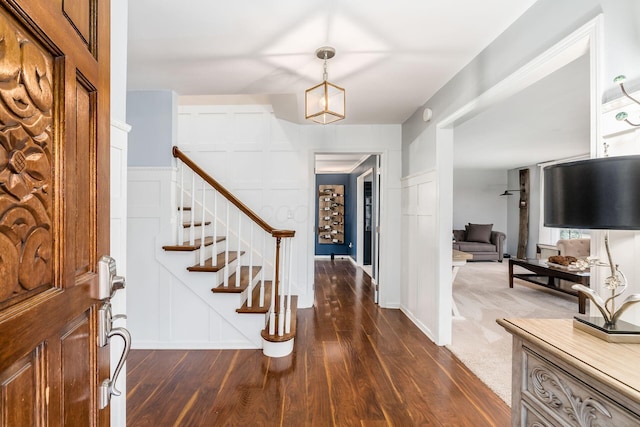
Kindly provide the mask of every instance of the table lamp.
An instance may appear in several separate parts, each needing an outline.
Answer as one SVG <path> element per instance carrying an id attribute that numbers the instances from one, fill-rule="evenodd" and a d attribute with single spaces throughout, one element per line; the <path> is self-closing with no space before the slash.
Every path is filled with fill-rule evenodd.
<path id="1" fill-rule="evenodd" d="M 628 156 L 610 157 L 563 163 L 544 168 L 544 226 L 549 227 L 608 230 L 640 230 L 640 155 Z M 640 294 L 629 295 L 618 307 L 616 300 L 626 289 L 627 281 L 624 275 L 613 261 L 609 246 L 609 237 L 607 232 L 604 239 L 608 261 L 604 262 L 591 259 L 589 265 L 607 267 L 611 273 L 605 280 L 605 286 L 611 293 L 605 300 L 595 290 L 583 285 L 573 285 L 573 289 L 584 293 L 598 309 L 603 317 L 575 317 L 573 326 L 609 342 L 633 342 L 640 343 L 640 327 L 620 320 L 620 316 L 630 307 L 640 300 Z"/>

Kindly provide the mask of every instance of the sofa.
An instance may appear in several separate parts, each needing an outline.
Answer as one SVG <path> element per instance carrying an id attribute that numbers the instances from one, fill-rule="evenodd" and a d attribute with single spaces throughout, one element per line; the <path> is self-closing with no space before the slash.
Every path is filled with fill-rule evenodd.
<path id="1" fill-rule="evenodd" d="M 502 262 L 503 258 L 503 250 L 506 237 L 505 233 L 492 230 L 492 224 L 470 224 L 465 226 L 465 230 L 453 230 L 453 249 L 472 254 L 474 258 L 468 261 L 497 261 Z"/>

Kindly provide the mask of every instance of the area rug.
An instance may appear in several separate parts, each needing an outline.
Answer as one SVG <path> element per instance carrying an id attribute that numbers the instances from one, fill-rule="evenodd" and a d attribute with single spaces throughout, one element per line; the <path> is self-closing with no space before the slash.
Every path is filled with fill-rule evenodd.
<path id="1" fill-rule="evenodd" d="M 578 313 L 577 297 L 550 290 L 515 278 L 514 288 L 508 287 L 508 260 L 502 263 L 494 262 L 482 262 L 468 263 L 459 270 L 453 285 L 453 296 L 462 317 L 453 320 L 452 344 L 448 348 L 476 375 L 503 400 L 509 405 L 511 404 L 511 368 L 512 342 L 511 335 L 495 322 L 499 318 L 571 318 Z"/>

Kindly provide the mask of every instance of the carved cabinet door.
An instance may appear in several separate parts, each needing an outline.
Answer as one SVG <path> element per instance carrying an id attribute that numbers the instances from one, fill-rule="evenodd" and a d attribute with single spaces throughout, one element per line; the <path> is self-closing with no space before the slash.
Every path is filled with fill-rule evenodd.
<path id="1" fill-rule="evenodd" d="M 98 409 L 98 386 L 109 374 L 109 348 L 96 345 L 99 301 L 94 298 L 97 284 L 97 261 L 109 248 L 109 0 L 0 0 L 0 425 L 5 426 L 86 426 L 109 425 L 109 409 Z"/>

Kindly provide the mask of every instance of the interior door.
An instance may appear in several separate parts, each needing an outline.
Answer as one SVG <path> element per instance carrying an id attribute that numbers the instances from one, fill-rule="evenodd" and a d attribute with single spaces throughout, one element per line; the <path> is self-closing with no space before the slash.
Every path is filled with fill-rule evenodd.
<path id="1" fill-rule="evenodd" d="M 0 0 L 0 202 L 0 418 L 2 426 L 92 426 L 109 424 L 109 409 L 99 409 L 98 388 L 109 375 L 109 346 L 97 346 L 99 308 L 101 303 L 97 298 L 97 261 L 109 248 L 109 0 Z"/>
<path id="2" fill-rule="evenodd" d="M 364 217 L 363 246 L 364 244 L 363 253 L 363 265 L 372 265 L 372 239 L 373 223 L 372 182 L 370 176 L 364 179 L 366 179 L 364 183 Z"/>

